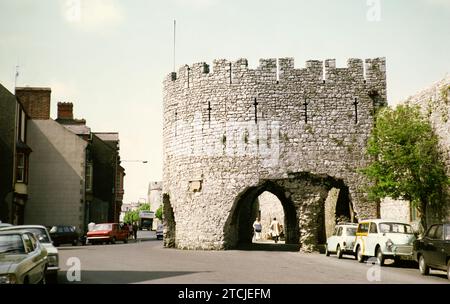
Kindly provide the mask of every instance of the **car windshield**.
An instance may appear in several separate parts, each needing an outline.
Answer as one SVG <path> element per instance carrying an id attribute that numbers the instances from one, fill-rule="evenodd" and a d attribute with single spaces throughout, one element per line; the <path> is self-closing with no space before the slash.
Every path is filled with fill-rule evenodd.
<path id="1" fill-rule="evenodd" d="M 413 234 L 413 231 L 411 226 L 407 224 L 397 223 L 381 223 L 379 224 L 380 232 L 383 233 L 396 233 Z"/>
<path id="2" fill-rule="evenodd" d="M 21 236 L 17 234 L 12 234 L 10 235 L 0 235 L 0 254 L 24 254 L 25 252 L 24 244 L 23 244 Z"/>
<path id="3" fill-rule="evenodd" d="M 356 236 L 356 232 L 357 228 L 356 227 L 354 228 L 347 228 L 347 236 Z"/>
<path id="4" fill-rule="evenodd" d="M 96 231 L 106 230 L 110 230 L 112 229 L 112 225 L 110 224 L 99 224 L 95 225 L 95 226 L 93 230 Z"/>
<path id="5" fill-rule="evenodd" d="M 41 228 L 28 228 L 25 230 L 32 232 L 41 243 L 51 243 L 51 241 L 48 236 L 45 229 Z"/>

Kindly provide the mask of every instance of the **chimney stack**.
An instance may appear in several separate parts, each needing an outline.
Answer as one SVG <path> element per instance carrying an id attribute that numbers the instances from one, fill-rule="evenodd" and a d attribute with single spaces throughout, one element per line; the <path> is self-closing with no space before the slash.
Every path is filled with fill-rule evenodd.
<path id="1" fill-rule="evenodd" d="M 51 88 L 23 87 L 16 87 L 16 96 L 23 106 L 24 106 L 25 110 L 31 119 L 41 120 L 45 120 L 50 119 L 50 104 Z"/>
<path id="2" fill-rule="evenodd" d="M 73 120 L 73 103 L 59 102 L 58 103 L 58 110 L 57 119 L 60 120 Z"/>

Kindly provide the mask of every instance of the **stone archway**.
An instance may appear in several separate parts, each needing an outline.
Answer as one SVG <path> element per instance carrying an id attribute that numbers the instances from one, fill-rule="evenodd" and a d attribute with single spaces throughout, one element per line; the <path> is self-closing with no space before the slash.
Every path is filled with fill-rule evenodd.
<path id="1" fill-rule="evenodd" d="M 259 195 L 266 191 L 271 193 L 277 197 L 283 206 L 284 214 L 284 223 L 286 238 L 286 244 L 299 244 L 299 234 L 297 212 L 293 203 L 289 198 L 285 189 L 274 181 L 266 181 L 257 186 L 248 188 L 238 195 L 235 201 L 233 210 L 226 224 L 227 229 L 224 230 L 225 238 L 231 240 L 231 241 L 228 247 L 232 248 L 239 244 L 249 244 L 252 242 L 253 230 L 252 225 L 254 220 L 257 216 L 257 199 Z"/>
<path id="2" fill-rule="evenodd" d="M 316 175 L 304 172 L 292 174 L 287 178 L 281 179 L 265 180 L 256 186 L 248 187 L 237 196 L 224 227 L 224 234 L 225 248 L 232 249 L 241 244 L 250 244 L 252 240 L 253 229 L 252 224 L 257 214 L 257 196 L 266 191 L 272 193 L 279 199 L 283 207 L 285 217 L 284 221 L 286 244 L 299 244 L 303 250 L 309 251 L 318 250 L 320 245 L 326 243 L 326 226 L 327 216 L 325 212 L 325 205 L 331 189 L 339 189 L 339 194 L 334 205 L 332 221 L 336 222 L 336 216 L 344 214 L 351 209 L 344 206 L 351 206 L 351 202 L 348 188 L 343 181 L 328 176 Z"/>
<path id="3" fill-rule="evenodd" d="M 168 194 L 163 194 L 163 214 L 164 236 L 164 247 L 172 248 L 176 247 L 176 224 L 174 212 L 172 206 L 170 202 L 170 198 Z"/>

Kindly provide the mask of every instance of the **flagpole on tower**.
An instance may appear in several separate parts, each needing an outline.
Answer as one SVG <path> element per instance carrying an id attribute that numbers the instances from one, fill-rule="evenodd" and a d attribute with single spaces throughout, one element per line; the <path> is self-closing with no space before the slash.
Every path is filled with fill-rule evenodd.
<path id="1" fill-rule="evenodd" d="M 173 29 L 173 72 L 176 72 L 176 60 L 175 62 L 176 56 L 176 21 L 174 18 Z"/>
<path id="2" fill-rule="evenodd" d="M 15 77 L 14 88 L 14 94 L 16 93 L 17 81 L 19 74 L 19 65 L 16 65 Z"/>

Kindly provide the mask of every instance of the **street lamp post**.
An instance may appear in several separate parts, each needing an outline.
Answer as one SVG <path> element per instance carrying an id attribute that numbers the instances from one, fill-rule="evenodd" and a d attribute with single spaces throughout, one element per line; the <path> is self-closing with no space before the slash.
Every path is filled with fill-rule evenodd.
<path id="1" fill-rule="evenodd" d="M 121 160 L 121 162 L 134 162 L 143 163 L 145 164 L 149 162 L 146 160 Z"/>

